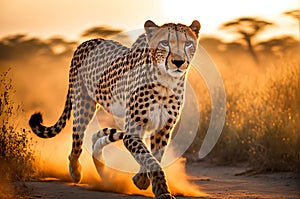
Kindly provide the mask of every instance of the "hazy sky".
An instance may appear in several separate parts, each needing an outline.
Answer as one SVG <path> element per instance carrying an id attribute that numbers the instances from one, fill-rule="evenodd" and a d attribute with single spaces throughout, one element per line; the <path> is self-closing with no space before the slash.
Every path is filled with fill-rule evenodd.
<path id="1" fill-rule="evenodd" d="M 25 33 L 34 36 L 39 36 L 45 38 L 55 35 L 62 35 L 71 39 L 78 39 L 80 34 L 84 30 L 93 26 L 105 25 L 122 29 L 129 31 L 135 29 L 142 28 L 144 23 L 148 18 L 159 24 L 167 22 L 178 22 L 190 24 L 193 19 L 198 19 L 202 25 L 201 33 L 206 35 L 211 34 L 218 35 L 223 32 L 218 29 L 222 23 L 241 16 L 258 16 L 276 23 L 278 25 L 267 32 L 266 36 L 284 34 L 293 34 L 298 36 L 299 28 L 296 20 L 281 14 L 285 11 L 299 8 L 299 0 L 196 0 L 96 0 L 13 0 L 0 0 L 0 38 L 8 34 Z"/>

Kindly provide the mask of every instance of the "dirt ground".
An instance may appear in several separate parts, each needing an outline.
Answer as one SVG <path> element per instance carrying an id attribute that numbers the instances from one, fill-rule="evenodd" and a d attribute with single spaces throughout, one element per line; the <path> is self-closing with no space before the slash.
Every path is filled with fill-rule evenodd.
<path id="1" fill-rule="evenodd" d="M 205 163 L 198 162 L 196 163 L 189 163 L 186 167 L 187 171 L 190 176 L 190 180 L 199 185 L 200 189 L 210 196 L 205 198 L 259 198 L 263 199 L 272 198 L 300 198 L 299 176 L 294 173 L 287 172 L 279 173 L 259 174 L 251 175 L 247 174 L 239 175 L 248 169 L 247 168 L 241 167 L 225 167 L 215 166 Z M 27 194 L 21 193 L 22 198 L 73 198 L 71 199 L 94 198 L 117 199 L 119 198 L 130 199 L 146 199 L 147 197 L 136 195 L 128 195 L 116 193 L 91 190 L 87 185 L 76 185 L 53 179 L 51 180 L 25 182 L 22 186 L 27 188 Z M 177 196 L 177 199 L 192 198 L 190 197 Z"/>

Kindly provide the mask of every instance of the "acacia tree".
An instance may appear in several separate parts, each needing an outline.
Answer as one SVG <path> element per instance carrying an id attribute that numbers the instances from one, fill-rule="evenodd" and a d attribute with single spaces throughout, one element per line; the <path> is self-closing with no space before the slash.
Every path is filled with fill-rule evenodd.
<path id="1" fill-rule="evenodd" d="M 251 55 L 256 63 L 260 63 L 254 49 L 253 43 L 253 39 L 260 33 L 268 27 L 268 26 L 273 25 L 273 23 L 261 19 L 249 17 L 243 17 L 228 22 L 223 24 L 222 23 L 221 29 L 225 29 L 240 35 L 242 39 L 246 42 L 248 50 Z"/>
<path id="2" fill-rule="evenodd" d="M 102 26 L 98 26 L 96 27 L 92 27 L 84 31 L 81 35 L 83 37 L 108 37 L 122 32 L 122 30 L 110 28 L 111 27 Z"/>
<path id="3" fill-rule="evenodd" d="M 111 39 L 119 42 L 126 46 L 130 46 L 131 44 L 130 37 L 120 29 L 117 29 L 105 26 L 95 26 L 97 27 L 92 27 L 82 32 L 81 37 L 96 38 L 109 38 Z"/>
<path id="4" fill-rule="evenodd" d="M 283 14 L 291 17 L 297 20 L 298 22 L 299 20 L 299 10 L 295 9 L 293 10 L 287 11 L 283 13 Z"/>

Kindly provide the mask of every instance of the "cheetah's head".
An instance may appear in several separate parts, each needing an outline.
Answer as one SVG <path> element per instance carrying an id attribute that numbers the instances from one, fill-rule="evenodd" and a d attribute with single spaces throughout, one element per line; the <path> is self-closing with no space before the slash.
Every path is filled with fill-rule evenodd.
<path id="1" fill-rule="evenodd" d="M 194 55 L 196 50 L 197 42 L 199 31 L 201 26 L 199 22 L 195 20 L 190 26 L 188 26 L 181 24 L 168 23 L 161 26 L 156 25 L 153 21 L 147 20 L 144 25 L 147 41 L 150 48 L 150 52 L 153 63 L 168 74 L 173 77 L 180 77 L 185 74 L 190 62 Z"/>

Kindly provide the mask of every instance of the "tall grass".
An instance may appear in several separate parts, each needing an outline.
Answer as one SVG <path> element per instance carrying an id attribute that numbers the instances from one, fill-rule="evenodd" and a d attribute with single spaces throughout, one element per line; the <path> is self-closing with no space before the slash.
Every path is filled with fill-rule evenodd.
<path id="1" fill-rule="evenodd" d="M 15 91 L 12 86 L 12 81 L 9 77 L 9 71 L 0 74 L 0 80 L 1 84 L 0 89 L 0 142 L 0 176 L 2 180 L 5 179 L 9 181 L 14 180 L 25 180 L 29 178 L 34 172 L 34 158 L 32 148 L 32 140 L 28 136 L 28 131 L 24 128 L 20 128 L 18 125 L 18 115 L 22 111 L 20 106 L 15 104 L 13 97 Z"/>
<path id="2" fill-rule="evenodd" d="M 299 124 L 299 88 L 298 63 L 286 62 L 274 66 L 267 70 L 267 80 L 263 88 L 258 92 L 259 96 L 258 103 L 257 101 L 258 110 L 252 114 L 253 121 L 249 122 L 245 122 L 247 128 L 244 130 L 250 130 L 248 137 L 251 139 L 251 144 L 247 144 L 247 147 L 250 160 L 253 166 L 258 169 L 274 171 L 282 171 L 299 170 L 299 151 L 300 147 Z"/>
<path id="3" fill-rule="evenodd" d="M 268 62 L 264 69 L 265 71 L 258 70 L 251 64 L 252 69 L 257 71 L 247 75 L 239 73 L 235 74 L 233 70 L 228 70 L 228 66 L 223 67 L 222 74 L 225 86 L 227 98 L 227 105 L 226 122 L 221 136 L 212 153 L 206 158 L 220 164 L 235 164 L 246 163 L 254 169 L 258 171 L 299 171 L 300 157 L 299 112 L 299 83 L 298 56 L 278 59 L 273 62 Z M 187 153 L 194 153 L 198 151 L 201 145 L 201 141 L 205 135 L 209 123 L 209 119 L 211 108 L 211 104 L 206 100 L 200 102 L 202 109 L 200 126 L 196 142 L 190 148 Z M 247 67 L 245 64 L 241 66 Z"/>

